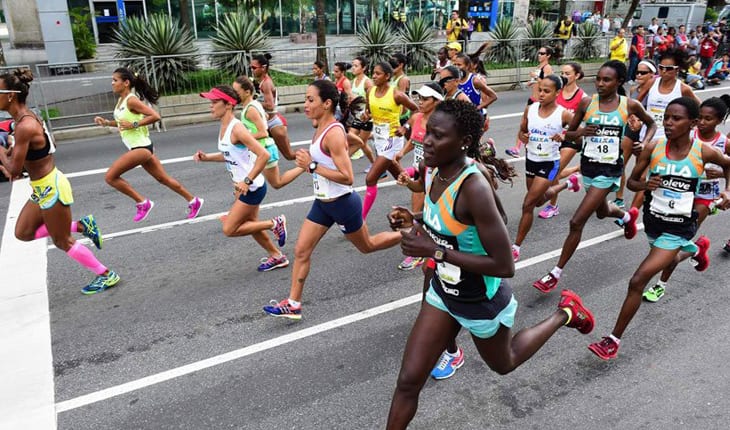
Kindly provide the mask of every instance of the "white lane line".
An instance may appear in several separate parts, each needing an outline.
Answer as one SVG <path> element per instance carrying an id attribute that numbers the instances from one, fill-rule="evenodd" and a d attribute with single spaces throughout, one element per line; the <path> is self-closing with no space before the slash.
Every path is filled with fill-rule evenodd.
<path id="1" fill-rule="evenodd" d="M 115 238 L 127 236 L 135 234 L 142 234 L 184 225 L 216 220 L 221 216 L 227 214 L 227 211 L 218 213 L 201 216 L 191 220 L 186 219 L 144 227 L 117 232 L 104 234 L 104 241 Z M 314 196 L 308 196 L 299 198 L 274 202 L 260 205 L 260 210 L 290 206 L 300 203 L 306 203 L 314 200 Z M 378 183 L 378 188 L 384 188 L 396 185 L 396 181 L 389 181 Z M 515 163 L 520 161 L 524 161 L 525 157 L 519 157 L 506 160 L 507 163 Z M 79 238 L 78 241 L 85 245 L 91 245 L 91 240 L 84 238 Z M 355 192 L 361 192 L 366 190 L 366 186 L 354 187 Z M 51 244 L 47 247 L 48 250 L 55 249 L 55 245 Z"/>
<path id="2" fill-rule="evenodd" d="M 420 293 L 382 305 L 320 324 L 285 335 L 196 362 L 105 389 L 60 402 L 56 404 L 56 413 L 62 413 L 163 382 L 271 349 L 334 329 L 402 308 L 420 301 L 422 296 Z M 577 248 L 580 249 L 602 243 L 615 238 L 623 236 L 623 230 L 606 234 L 581 242 Z M 516 268 L 521 269 L 541 262 L 559 255 L 562 250 L 558 249 L 517 263 Z M 643 223 L 636 227 L 643 230 Z"/>
<path id="3" fill-rule="evenodd" d="M 0 429 L 56 429 L 55 397 L 49 306 L 47 288 L 47 261 L 46 240 L 37 240 L 30 242 L 22 242 L 13 237 L 18 215 L 24 204 L 28 201 L 29 183 L 27 179 L 13 181 L 7 217 L 0 245 L 0 337 L 2 344 L 0 352 Z"/>

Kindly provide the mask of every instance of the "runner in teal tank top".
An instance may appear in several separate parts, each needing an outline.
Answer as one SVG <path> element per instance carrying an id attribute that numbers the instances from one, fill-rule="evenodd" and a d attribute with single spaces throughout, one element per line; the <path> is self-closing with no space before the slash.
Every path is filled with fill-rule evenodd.
<path id="1" fill-rule="evenodd" d="M 644 214 L 645 229 L 651 249 L 630 279 L 628 291 L 613 330 L 610 335 L 588 347 L 594 354 L 605 360 L 616 358 L 623 333 L 641 305 L 643 290 L 654 276 L 672 263 L 680 251 L 693 253 L 698 270 L 705 270 L 709 264 L 708 250 L 710 243 L 706 237 L 700 237 L 695 243 L 691 241 L 697 230 L 697 213 L 693 208 L 693 201 L 706 163 L 713 163 L 722 167 L 727 186 L 720 195 L 721 200 L 717 206 L 723 209 L 730 207 L 730 158 L 710 145 L 690 138 L 690 130 L 697 124 L 700 113 L 699 106 L 694 98 L 682 97 L 670 101 L 662 119 L 667 139 L 658 139 L 645 146 L 637 161 L 627 185 L 634 192 L 645 191 Z M 650 173 L 648 177 L 644 173 L 648 167 Z"/>
<path id="2" fill-rule="evenodd" d="M 501 374 L 509 373 L 531 357 L 561 326 L 566 325 L 587 334 L 594 328 L 593 316 L 574 292 L 563 291 L 558 309 L 542 322 L 513 335 L 511 330 L 517 306 L 510 287 L 501 279 L 514 276 L 514 263 L 511 256 L 509 234 L 497 208 L 494 190 L 467 157 L 479 158 L 478 149 L 484 121 L 473 103 L 447 99 L 437 107 L 428 122 L 424 143 L 424 164 L 435 170 L 428 190 L 422 224 L 405 214 L 400 225 L 411 230 L 402 232 L 401 248 L 405 255 L 432 258 L 437 264 L 419 314 L 408 338 L 386 428 L 390 430 L 406 428 L 416 412 L 420 392 L 443 350 L 463 326 L 468 329 L 481 356 L 489 367 Z"/>

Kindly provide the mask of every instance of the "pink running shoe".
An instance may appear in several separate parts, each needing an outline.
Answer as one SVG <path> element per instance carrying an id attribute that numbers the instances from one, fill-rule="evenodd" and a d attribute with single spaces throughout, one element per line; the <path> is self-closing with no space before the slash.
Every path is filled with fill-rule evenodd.
<path id="1" fill-rule="evenodd" d="M 695 269 L 700 272 L 705 270 L 709 267 L 710 263 L 710 259 L 708 253 L 710 246 L 710 240 L 705 236 L 700 236 L 695 243 L 699 249 L 696 255 L 691 258 L 693 264 Z"/>
<path id="2" fill-rule="evenodd" d="M 533 283 L 533 287 L 544 293 L 548 293 L 554 289 L 557 285 L 559 281 L 559 278 L 554 277 L 551 272 L 547 274 L 547 275 Z"/>
<path id="3" fill-rule="evenodd" d="M 559 206 L 554 206 L 550 204 L 548 204 L 539 212 L 538 216 L 543 219 L 548 219 L 553 217 L 559 214 Z"/>
<path id="4" fill-rule="evenodd" d="M 195 196 L 191 203 L 188 204 L 188 212 L 187 219 L 193 219 L 197 217 L 201 209 L 205 199 L 201 199 Z"/>
<path id="5" fill-rule="evenodd" d="M 515 147 L 513 147 L 505 150 L 506 154 L 514 158 L 516 158 L 520 157 L 520 152 L 519 148 Z"/>
<path id="6" fill-rule="evenodd" d="M 636 225 L 639 214 L 638 208 L 632 207 L 628 212 L 631 220 L 624 224 L 624 234 L 626 239 L 631 239 L 636 236 L 637 230 L 637 225 Z"/>
<path id="7" fill-rule="evenodd" d="M 589 345 L 588 349 L 600 358 L 604 360 L 607 360 L 616 358 L 618 353 L 619 345 L 609 337 L 603 337 L 601 341 Z"/>
<path id="8" fill-rule="evenodd" d="M 513 246 L 512 249 L 512 251 L 513 261 L 516 262 L 519 260 L 520 256 L 520 251 Z"/>
<path id="9" fill-rule="evenodd" d="M 143 202 L 135 204 L 137 211 L 135 216 L 133 220 L 135 222 L 140 222 L 144 220 L 148 215 L 151 210 L 154 206 L 154 202 L 146 198 Z"/>
<path id="10" fill-rule="evenodd" d="M 570 321 L 566 325 L 567 327 L 576 328 L 581 334 L 588 334 L 593 330 L 595 323 L 594 317 L 591 311 L 583 305 L 581 298 L 574 292 L 566 289 L 561 292 L 561 299 L 558 305 L 559 309 L 570 309 L 572 316 Z"/>
<path id="11" fill-rule="evenodd" d="M 580 175 L 577 173 L 573 173 L 568 177 L 567 182 L 567 189 L 571 191 L 572 192 L 577 192 L 581 190 Z"/>

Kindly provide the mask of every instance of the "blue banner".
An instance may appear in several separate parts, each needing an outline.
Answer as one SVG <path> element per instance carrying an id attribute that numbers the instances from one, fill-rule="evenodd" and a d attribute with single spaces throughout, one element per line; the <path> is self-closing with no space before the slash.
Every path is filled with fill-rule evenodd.
<path id="1" fill-rule="evenodd" d="M 126 13 L 125 9 L 124 0 L 117 0 L 118 18 L 119 22 L 121 22 L 125 21 L 126 17 Z"/>

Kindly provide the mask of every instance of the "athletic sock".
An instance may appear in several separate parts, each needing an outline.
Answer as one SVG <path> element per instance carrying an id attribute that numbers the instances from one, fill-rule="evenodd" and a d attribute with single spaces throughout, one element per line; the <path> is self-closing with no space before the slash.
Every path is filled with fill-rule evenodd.
<path id="1" fill-rule="evenodd" d="M 612 334 L 610 334 L 609 337 L 611 339 L 618 345 L 620 344 L 620 339 Z"/>
<path id="2" fill-rule="evenodd" d="M 454 357 L 458 355 L 458 346 L 453 352 L 449 351 L 447 347 L 446 352 L 449 356 Z"/>
<path id="3" fill-rule="evenodd" d="M 35 235 L 35 239 L 46 238 L 44 237 L 49 237 L 50 235 L 45 224 L 43 224 L 36 230 Z M 76 233 L 78 229 L 78 222 L 76 221 L 72 221 L 70 229 L 71 234 L 72 233 Z"/>
<path id="4" fill-rule="evenodd" d="M 562 273 L 562 269 L 556 266 L 549 272 L 557 279 L 559 279 Z"/>
<path id="5" fill-rule="evenodd" d="M 99 262 L 91 251 L 76 241 L 71 248 L 67 252 L 68 256 L 76 261 L 80 264 L 98 275 L 104 274 L 107 270 L 105 266 Z"/>
<path id="6" fill-rule="evenodd" d="M 299 306 L 302 304 L 298 301 L 296 301 L 294 300 L 289 298 L 288 301 L 288 303 L 292 306 L 297 307 L 295 306 Z"/>
<path id="7" fill-rule="evenodd" d="M 377 196 L 378 188 L 377 190 L 377 185 L 369 185 L 366 187 L 366 191 L 363 204 L 363 210 L 362 214 L 363 220 L 365 220 Z"/>
<path id="8" fill-rule="evenodd" d="M 630 220 L 631 219 L 630 214 L 627 210 L 622 218 L 621 217 L 622 224 L 628 223 Z"/>
<path id="9" fill-rule="evenodd" d="M 658 280 L 656 284 L 656 286 L 658 286 L 665 289 L 667 288 L 667 283 L 664 281 Z"/>
<path id="10" fill-rule="evenodd" d="M 520 246 L 515 244 L 513 244 L 511 248 L 519 253 L 520 251 Z"/>

